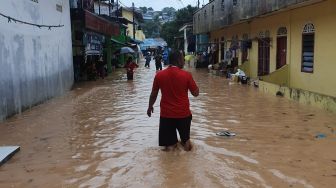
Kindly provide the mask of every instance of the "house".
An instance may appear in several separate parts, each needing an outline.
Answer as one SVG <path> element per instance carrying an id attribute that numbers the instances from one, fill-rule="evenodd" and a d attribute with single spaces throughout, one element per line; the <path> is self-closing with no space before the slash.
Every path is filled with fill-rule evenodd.
<path id="1" fill-rule="evenodd" d="M 270 0 L 266 1 L 248 0 L 213 0 L 196 12 L 193 19 L 194 33 L 200 38 L 207 38 L 207 44 L 215 49 L 217 62 L 226 62 L 242 69 L 253 79 L 259 79 L 259 86 L 260 90 L 274 94 L 281 93 L 286 97 L 306 104 L 310 104 L 324 108 L 331 111 L 336 111 L 336 82 L 333 76 L 336 69 L 336 57 L 335 48 L 336 38 L 332 36 L 336 31 L 336 25 L 334 21 L 336 17 L 335 11 L 336 1 L 332 0 L 307 0 L 285 1 Z M 197 40 L 197 48 L 201 47 Z"/>
<path id="2" fill-rule="evenodd" d="M 107 67 L 109 74 L 112 70 L 112 47 L 111 38 L 120 34 L 120 27 L 118 23 L 109 19 L 109 11 L 111 4 L 99 2 L 92 0 L 73 0 L 71 4 L 72 38 L 75 80 L 78 81 L 82 80 L 93 79 L 88 70 L 89 70 L 99 62 L 102 60 Z"/>
<path id="3" fill-rule="evenodd" d="M 195 51 L 195 43 L 194 36 L 192 31 L 193 27 L 192 23 L 188 23 L 184 25 L 179 29 L 179 32 L 183 32 L 183 50 L 185 54 L 192 53 L 196 52 Z M 179 46 L 179 45 L 180 44 L 176 45 Z"/>
<path id="4" fill-rule="evenodd" d="M 119 16 L 127 19 L 129 22 L 127 25 L 126 35 L 133 39 L 138 41 L 142 41 L 145 39 L 145 35 L 141 29 L 140 25 L 140 22 L 143 22 L 143 18 L 142 14 L 138 11 L 135 10 L 134 13 L 134 17 L 133 14 L 133 10 L 132 8 L 124 7 L 120 7 L 119 11 Z"/>

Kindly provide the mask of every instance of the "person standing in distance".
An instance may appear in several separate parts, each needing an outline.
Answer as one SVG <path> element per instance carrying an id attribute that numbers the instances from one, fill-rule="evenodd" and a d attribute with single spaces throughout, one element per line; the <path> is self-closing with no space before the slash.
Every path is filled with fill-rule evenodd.
<path id="1" fill-rule="evenodd" d="M 164 70 L 157 73 L 154 79 L 153 85 L 149 101 L 149 105 L 147 110 L 147 114 L 150 118 L 154 110 L 153 106 L 157 98 L 159 90 L 161 90 L 160 114 L 159 135 L 159 146 L 164 146 L 166 151 L 175 148 L 178 142 L 176 130 L 178 130 L 181 139 L 181 143 L 186 151 L 190 151 L 192 149 L 192 145 L 190 141 L 190 128 L 192 117 L 188 95 L 188 90 L 196 98 L 199 94 L 199 89 L 190 73 L 186 71 L 182 70 L 184 65 L 184 56 L 179 52 L 174 50 L 169 56 L 170 65 Z"/>
<path id="2" fill-rule="evenodd" d="M 155 57 L 156 72 L 157 71 L 162 70 L 162 58 L 161 51 L 157 51 Z"/>

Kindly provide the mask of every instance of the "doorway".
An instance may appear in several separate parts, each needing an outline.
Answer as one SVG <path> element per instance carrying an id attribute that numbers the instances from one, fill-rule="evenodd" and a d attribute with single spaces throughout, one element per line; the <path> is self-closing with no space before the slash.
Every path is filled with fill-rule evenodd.
<path id="1" fill-rule="evenodd" d="M 277 37 L 277 47 L 276 64 L 276 69 L 278 69 L 285 65 L 286 65 L 287 51 L 287 37 L 285 36 L 281 36 L 283 37 Z"/>

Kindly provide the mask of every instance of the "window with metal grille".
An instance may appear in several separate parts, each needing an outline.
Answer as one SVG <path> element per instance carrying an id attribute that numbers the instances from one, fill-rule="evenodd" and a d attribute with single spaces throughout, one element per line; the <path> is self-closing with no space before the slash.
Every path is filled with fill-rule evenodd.
<path id="1" fill-rule="evenodd" d="M 312 73 L 313 73 L 314 69 L 314 52 L 315 34 L 315 29 L 313 24 L 309 23 L 310 24 L 306 24 L 303 30 L 302 39 L 302 61 L 301 72 Z"/>
<path id="2" fill-rule="evenodd" d="M 225 0 L 222 0 L 221 4 L 221 8 L 224 12 L 225 8 Z"/>

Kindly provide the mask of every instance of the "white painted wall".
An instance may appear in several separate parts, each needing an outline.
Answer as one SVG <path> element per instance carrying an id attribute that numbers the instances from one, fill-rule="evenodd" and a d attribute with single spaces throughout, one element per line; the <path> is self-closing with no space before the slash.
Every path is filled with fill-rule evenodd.
<path id="1" fill-rule="evenodd" d="M 63 25 L 65 27 L 48 29 L 49 28 L 39 28 L 23 24 L 13 22 L 9 23 L 7 19 L 0 16 L 0 122 L 7 116 L 15 113 L 19 113 L 23 110 L 51 98 L 62 94 L 71 88 L 73 81 L 72 47 L 70 17 L 69 0 L 38 0 L 38 3 L 31 0 L 0 0 L 0 13 L 7 15 L 20 20 L 37 24 L 54 25 Z M 62 12 L 56 11 L 56 4 L 62 5 Z"/>

